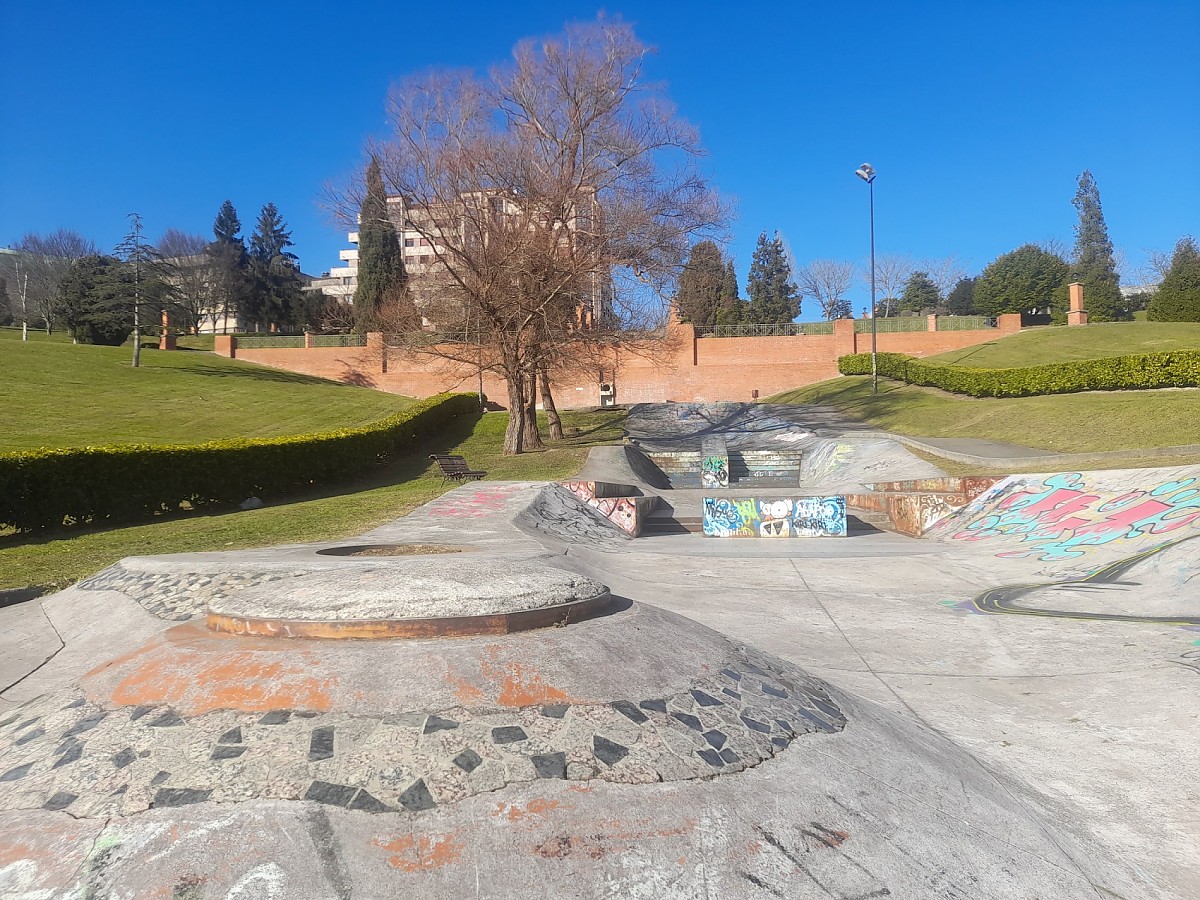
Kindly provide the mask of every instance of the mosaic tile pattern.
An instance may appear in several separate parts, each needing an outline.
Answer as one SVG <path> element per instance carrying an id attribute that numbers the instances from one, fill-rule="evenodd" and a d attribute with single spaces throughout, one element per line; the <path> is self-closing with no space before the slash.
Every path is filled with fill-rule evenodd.
<path id="1" fill-rule="evenodd" d="M 210 600 L 220 600 L 243 588 L 282 580 L 307 573 L 302 571 L 247 574 L 153 573 L 131 570 L 117 563 L 80 582 L 75 586 L 87 590 L 109 590 L 125 594 L 157 617 L 171 621 L 184 621 L 205 613 L 206 607 Z"/>
<path id="2" fill-rule="evenodd" d="M 290 710 L 251 714 L 220 710 L 186 719 L 168 707 L 99 708 L 73 687 L 43 696 L 0 720 L 0 809 L 60 809 L 76 817 L 127 815 L 151 808 L 212 801 L 233 802 L 260 798 L 309 800 L 370 812 L 417 812 L 511 784 L 545 778 L 640 783 L 708 778 L 753 767 L 786 750 L 806 735 L 841 731 L 847 719 L 820 682 L 791 667 L 751 651 L 736 650 L 717 673 L 702 677 L 686 692 L 674 696 L 620 699 L 606 704 L 557 704 L 511 709 L 449 709 L 370 716 Z"/>

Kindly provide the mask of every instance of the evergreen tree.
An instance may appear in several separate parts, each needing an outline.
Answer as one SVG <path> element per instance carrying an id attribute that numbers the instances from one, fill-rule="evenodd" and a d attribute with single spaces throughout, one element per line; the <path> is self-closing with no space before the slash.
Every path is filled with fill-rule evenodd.
<path id="1" fill-rule="evenodd" d="M 214 240 L 209 246 L 207 251 L 212 269 L 217 309 L 225 325 L 226 332 L 229 318 L 240 313 L 245 305 L 250 286 L 248 254 L 241 233 L 241 224 L 231 201 L 227 200 L 221 206 L 213 226 Z"/>
<path id="2" fill-rule="evenodd" d="M 92 254 L 75 261 L 62 279 L 54 301 L 54 314 L 57 320 L 62 322 L 77 343 L 118 346 L 125 341 L 133 330 L 133 307 L 127 295 L 122 276 L 123 263 L 113 257 Z"/>
<path id="3" fill-rule="evenodd" d="M 917 270 L 910 275 L 906 283 L 900 299 L 900 310 L 913 313 L 932 312 L 941 304 L 942 298 L 938 289 L 929 276 L 927 272 Z"/>
<path id="4" fill-rule="evenodd" d="M 1102 211 L 1098 187 L 1090 171 L 1085 170 L 1079 177 L 1077 192 L 1072 202 L 1079 216 L 1075 229 L 1076 239 L 1073 262 L 1068 282 L 1081 282 L 1084 288 L 1084 305 L 1090 320 L 1100 322 L 1132 319 L 1120 290 L 1119 277 L 1115 265 L 1113 248 Z M 1062 287 L 1054 305 L 1065 308 L 1068 303 L 1067 287 Z"/>
<path id="5" fill-rule="evenodd" d="M 947 296 L 945 303 L 948 313 L 952 315 L 970 315 L 975 314 L 975 287 L 976 279 L 971 277 L 965 277 L 960 279 Z"/>
<path id="6" fill-rule="evenodd" d="M 134 339 L 132 366 L 140 366 L 141 332 L 142 326 L 157 324 L 161 311 L 166 304 L 169 289 L 164 277 L 161 257 L 156 248 L 142 237 L 141 217 L 136 213 L 130 213 L 131 228 L 113 253 L 122 264 L 112 273 L 114 297 L 128 306 L 131 311 Z"/>
<path id="7" fill-rule="evenodd" d="M 1026 244 L 1011 252 L 1000 256 L 986 267 L 976 281 L 974 291 L 975 307 L 978 314 L 996 316 L 1006 313 L 1015 313 L 1050 307 L 1056 319 L 1065 319 L 1065 306 L 1062 302 L 1062 288 L 1066 283 L 1070 270 L 1068 264 L 1060 257 L 1033 244 Z"/>
<path id="8" fill-rule="evenodd" d="M 13 315 L 11 305 L 11 301 L 7 289 L 7 283 L 5 279 L 0 278 L 0 325 L 9 325 L 13 320 Z"/>
<path id="9" fill-rule="evenodd" d="M 715 319 L 716 324 L 725 325 L 734 325 L 744 323 L 747 317 L 747 303 L 740 297 L 738 282 L 733 259 L 728 259 L 725 264 Z"/>
<path id="10" fill-rule="evenodd" d="M 1175 248 L 1170 267 L 1149 304 L 1147 318 L 1153 321 L 1200 322 L 1200 249 L 1193 238 L 1185 237 L 1178 242 Z"/>
<path id="11" fill-rule="evenodd" d="M 291 234 L 274 204 L 269 202 L 262 208 L 255 231 L 250 240 L 249 257 L 253 288 L 245 308 L 247 320 L 266 326 L 273 324 L 286 328 L 295 325 L 300 311 L 301 284 L 295 255 L 286 248 L 292 246 Z"/>
<path id="12" fill-rule="evenodd" d="M 396 230 L 388 216 L 386 192 L 378 159 L 373 155 L 366 174 L 366 194 L 360 210 L 357 285 L 353 302 L 353 309 L 356 329 L 364 331 L 376 325 L 381 310 L 386 306 L 404 301 L 407 278 L 402 253 Z"/>
<path id="13" fill-rule="evenodd" d="M 676 309 L 681 320 L 700 326 L 715 325 L 726 273 L 726 269 L 720 249 L 712 241 L 701 241 L 692 247 L 689 258 L 680 277 L 675 300 Z"/>
<path id="14" fill-rule="evenodd" d="M 792 282 L 792 273 L 779 233 L 769 242 L 764 231 L 759 236 L 747 280 L 747 290 L 749 297 L 749 316 L 754 324 L 784 324 L 793 322 L 800 314 L 801 298 L 796 284 Z"/>

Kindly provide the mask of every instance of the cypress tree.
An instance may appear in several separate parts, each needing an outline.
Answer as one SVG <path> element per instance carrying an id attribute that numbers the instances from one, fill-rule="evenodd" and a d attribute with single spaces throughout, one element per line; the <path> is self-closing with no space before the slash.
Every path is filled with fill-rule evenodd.
<path id="1" fill-rule="evenodd" d="M 250 288 L 248 257 L 244 241 L 240 234 L 241 224 L 231 201 L 227 200 L 221 206 L 213 225 L 214 241 L 208 246 L 207 251 L 213 273 L 215 302 L 224 324 L 223 330 L 227 331 L 229 316 L 242 313 Z"/>
<path id="2" fill-rule="evenodd" d="M 716 324 L 722 286 L 725 280 L 726 270 L 719 248 L 712 241 L 701 241 L 692 247 L 689 258 L 680 277 L 675 303 L 680 320 L 696 325 L 705 326 Z"/>
<path id="3" fill-rule="evenodd" d="M 930 278 L 927 272 L 917 271 L 911 274 L 905 283 L 905 287 L 900 299 L 900 310 L 918 313 L 928 310 L 934 310 L 941 304 L 942 298 L 936 286 Z"/>
<path id="4" fill-rule="evenodd" d="M 1103 215 L 1098 187 L 1090 171 L 1085 170 L 1079 177 L 1077 192 L 1072 202 L 1079 216 L 1075 229 L 1076 239 L 1072 269 L 1068 281 L 1082 283 L 1084 287 L 1084 304 L 1091 321 L 1103 322 L 1132 318 L 1120 293 L 1119 276 L 1116 271 L 1113 247 Z M 1063 287 L 1055 305 L 1065 307 L 1067 303 L 1066 289 Z"/>
<path id="5" fill-rule="evenodd" d="M 764 231 L 759 236 L 747 280 L 747 289 L 749 297 L 749 316 L 753 324 L 784 324 L 793 322 L 800 314 L 801 298 L 796 284 L 791 280 L 792 274 L 779 233 L 769 242 Z"/>
<path id="6" fill-rule="evenodd" d="M 971 315 L 975 313 L 975 304 L 974 291 L 976 279 L 971 277 L 964 277 L 957 282 L 946 298 L 945 304 L 949 315 Z"/>
<path id="7" fill-rule="evenodd" d="M 251 321 L 282 326 L 294 325 L 300 312 L 300 296 L 301 288 L 295 254 L 286 249 L 293 245 L 291 235 L 281 215 L 273 203 L 268 202 L 261 210 L 255 233 L 251 237 L 249 252 L 250 266 L 253 277 L 253 290 L 250 301 L 246 306 L 246 318 Z"/>
<path id="8" fill-rule="evenodd" d="M 401 302 L 407 280 L 402 253 L 395 228 L 388 217 L 386 192 L 378 159 L 373 155 L 366 171 L 366 194 L 360 209 L 357 282 L 353 303 L 356 329 L 365 331 L 377 323 L 381 310 L 389 304 Z"/>
<path id="9" fill-rule="evenodd" d="M 1193 238 L 1185 237 L 1178 242 L 1175 248 L 1170 268 L 1149 303 L 1147 318 L 1154 321 L 1200 322 L 1200 249 Z"/>
<path id="10" fill-rule="evenodd" d="M 746 321 L 746 310 L 747 304 L 740 297 L 737 277 L 733 260 L 729 258 L 726 262 L 719 296 L 718 307 L 715 320 L 717 324 L 727 325 L 740 324 Z"/>

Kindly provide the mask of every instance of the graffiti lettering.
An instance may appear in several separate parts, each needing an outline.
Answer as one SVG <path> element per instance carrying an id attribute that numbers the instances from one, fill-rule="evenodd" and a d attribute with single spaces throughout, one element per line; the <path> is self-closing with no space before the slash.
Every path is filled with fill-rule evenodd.
<path id="1" fill-rule="evenodd" d="M 844 497 L 799 497 L 801 498 L 741 499 L 704 498 L 703 525 L 705 535 L 712 537 L 767 537 L 771 538 L 837 536 L 846 536 L 846 509 Z"/>
<path id="2" fill-rule="evenodd" d="M 1102 503 L 1100 494 L 1089 492 L 1080 473 L 1063 473 L 1046 477 L 1038 489 L 1013 493 L 996 504 L 995 511 L 977 518 L 951 537 L 956 540 L 979 541 L 1004 536 L 1015 537 L 1029 546 L 996 554 L 1006 558 L 1037 557 L 1043 561 L 1066 560 L 1082 556 L 1086 547 L 1107 544 L 1117 540 L 1169 533 L 1200 519 L 1200 489 L 1195 478 L 1167 482 L 1148 490 L 1135 490 Z M 1015 479 L 1008 488 L 1023 484 Z"/>
<path id="3" fill-rule="evenodd" d="M 701 486 L 705 488 L 720 488 L 727 487 L 729 482 L 728 463 L 726 456 L 704 456 L 701 468 Z"/>

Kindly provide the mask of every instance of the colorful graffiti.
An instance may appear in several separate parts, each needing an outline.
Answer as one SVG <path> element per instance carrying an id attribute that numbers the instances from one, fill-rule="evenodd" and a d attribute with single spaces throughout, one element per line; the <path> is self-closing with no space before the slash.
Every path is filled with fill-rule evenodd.
<path id="1" fill-rule="evenodd" d="M 616 527 L 634 537 L 640 535 L 643 515 L 639 515 L 639 500 L 642 505 L 648 507 L 653 498 L 615 497 L 598 496 L 597 482 L 565 482 L 564 486 L 580 500 L 598 511 Z"/>
<path id="2" fill-rule="evenodd" d="M 706 488 L 723 488 L 729 485 L 728 459 L 724 456 L 712 455 L 703 458 L 701 466 L 701 487 Z"/>
<path id="3" fill-rule="evenodd" d="M 704 498 L 703 519 L 704 535 L 711 537 L 751 537 L 774 538 L 844 536 L 847 532 L 845 497 L 761 498 Z"/>
<path id="4" fill-rule="evenodd" d="M 1031 490 L 1014 490 L 1027 485 L 1027 480 L 1017 477 L 1004 481 L 977 501 L 990 510 L 949 536 L 954 540 L 981 541 L 1003 537 L 1014 538 L 1026 547 L 995 554 L 1004 558 L 1036 557 L 1044 561 L 1062 561 L 1082 556 L 1086 548 L 1123 539 L 1165 535 L 1200 519 L 1200 485 L 1195 477 L 1166 482 L 1150 489 L 1129 491 L 1109 500 L 1088 489 L 1080 472 L 1050 475 Z"/>
<path id="5" fill-rule="evenodd" d="M 472 487 L 468 491 L 460 488 L 427 504 L 425 509 L 430 516 L 441 518 L 484 518 L 503 511 L 511 497 L 520 489 L 519 485 L 486 484 Z"/>

